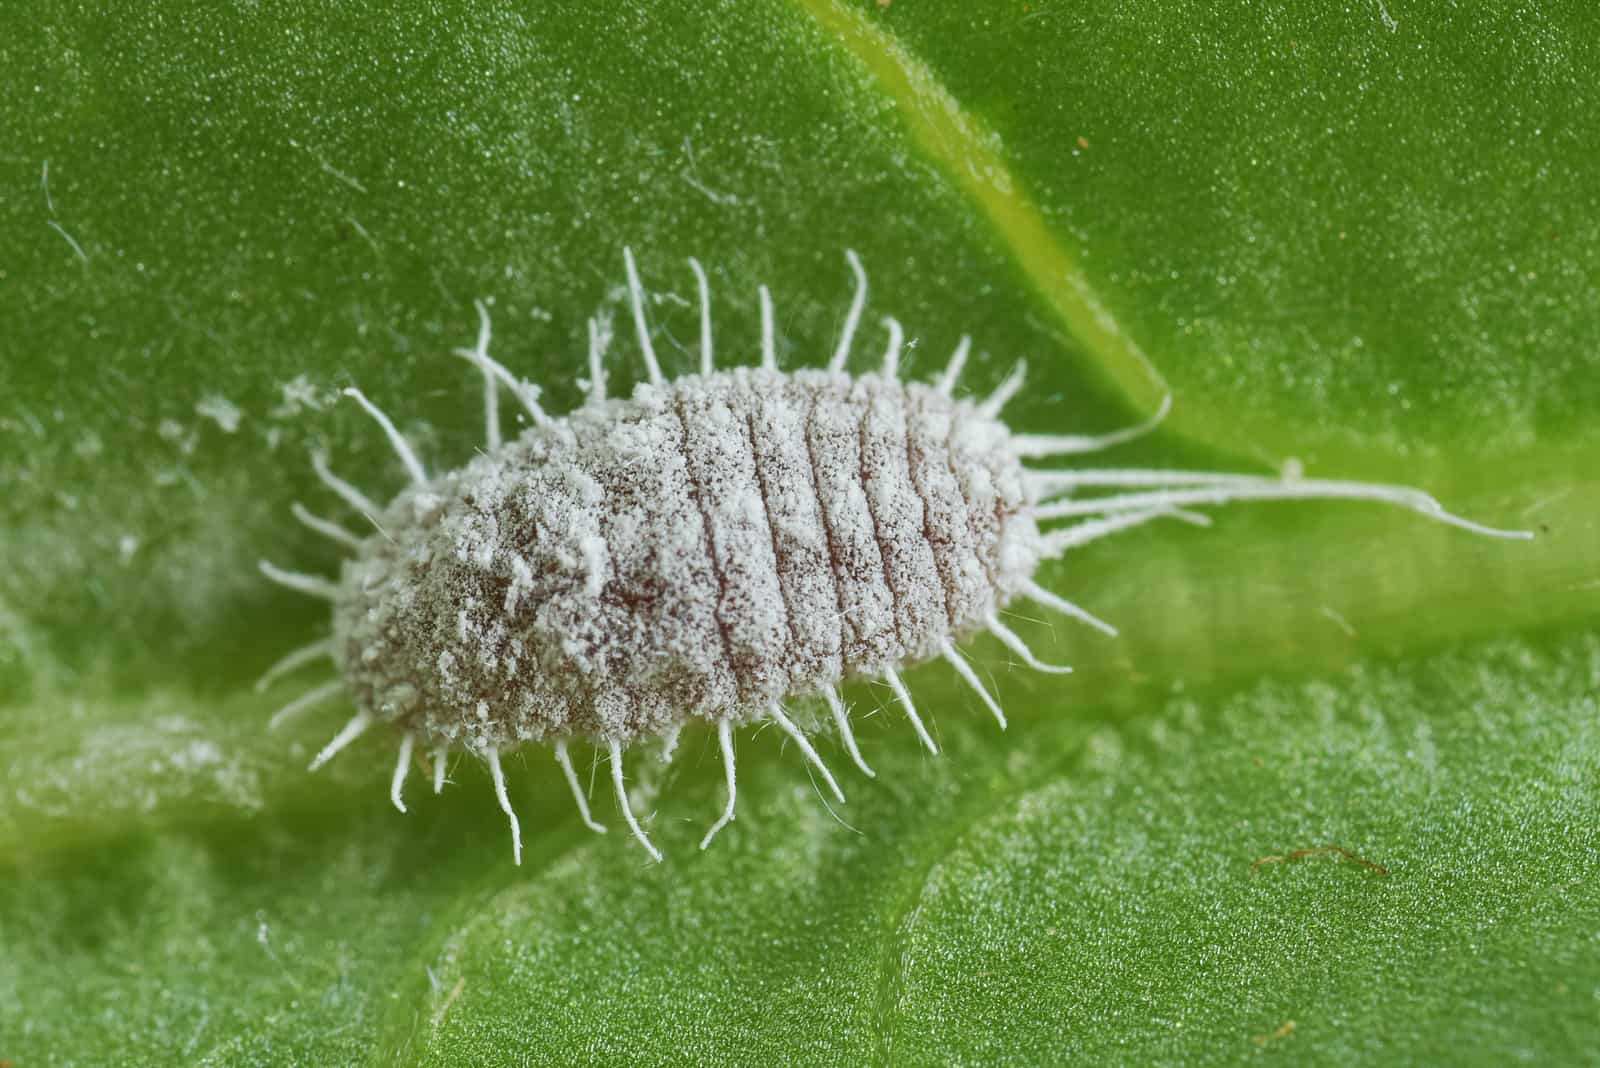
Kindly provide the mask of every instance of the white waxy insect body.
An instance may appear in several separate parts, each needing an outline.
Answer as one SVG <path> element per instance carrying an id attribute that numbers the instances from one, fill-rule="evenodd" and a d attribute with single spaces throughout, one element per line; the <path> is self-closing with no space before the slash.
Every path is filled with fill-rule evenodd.
<path id="1" fill-rule="evenodd" d="M 692 263 L 701 299 L 701 373 L 667 380 L 654 357 L 633 256 L 625 257 L 634 317 L 649 377 L 627 399 L 605 398 L 602 327 L 591 322 L 590 398 L 559 419 L 538 409 L 536 391 L 488 357 L 488 312 L 481 306 L 478 348 L 460 351 L 485 374 L 489 448 L 466 465 L 431 476 L 388 418 L 356 390 L 347 391 L 377 420 L 411 476 L 411 484 L 381 511 L 316 459 L 318 477 L 377 528 L 363 539 L 306 512 L 307 525 L 355 551 L 337 583 L 262 564 L 268 578 L 333 603 L 333 638 L 292 654 L 268 673 L 273 679 L 319 656 L 331 657 L 358 712 L 314 762 L 320 766 L 374 724 L 389 724 L 401 738 L 390 794 L 400 811 L 407 765 L 416 744 L 433 751 L 435 791 L 442 786 L 445 749 L 462 745 L 487 762 L 521 856 L 520 830 L 507 791 L 499 754 L 529 741 L 550 743 L 586 824 L 597 830 L 566 749 L 570 739 L 586 738 L 607 751 L 625 822 L 652 856 L 659 856 L 628 803 L 621 763 L 624 748 L 643 738 L 668 738 L 696 719 L 717 729 L 729 801 L 701 845 L 734 818 L 733 726 L 756 719 L 777 723 L 842 801 L 832 774 L 782 706 L 793 699 L 824 697 L 852 760 L 869 776 L 835 686 L 856 676 L 885 680 L 928 750 L 937 751 L 899 672 L 921 661 L 944 658 L 1004 725 L 1004 713 L 954 646 L 979 631 L 989 630 L 1029 666 L 1052 672 L 998 617 L 1009 601 L 1021 596 L 1108 631 L 1109 625 L 1033 582 L 1038 563 L 1092 540 L 1162 517 L 1208 522 L 1188 509 L 1239 499 L 1330 497 L 1386 500 L 1483 533 L 1502 534 L 1447 514 L 1432 498 L 1405 487 L 1195 472 L 1025 469 L 1022 458 L 1095 452 L 1146 431 L 1159 419 L 1100 437 L 1013 435 L 998 415 L 1022 384 L 1019 370 L 985 401 L 954 398 L 952 386 L 969 349 L 963 338 L 943 376 L 927 386 L 896 377 L 903 330 L 888 319 L 889 345 L 879 370 L 854 377 L 843 370 L 865 298 L 865 273 L 851 252 L 858 288 L 828 369 L 777 370 L 770 299 L 763 286 L 761 358 L 757 367 L 712 369 L 709 294 L 703 270 Z M 508 386 L 535 424 L 514 441 L 501 441 L 498 386 Z M 334 696 L 326 683 L 283 708 L 283 719 Z M 1075 525 L 1042 531 L 1041 522 L 1082 516 Z"/>
<path id="2" fill-rule="evenodd" d="M 881 677 L 886 668 L 937 656 L 950 636 L 967 637 L 1031 578 L 1040 542 L 1003 426 L 922 385 L 808 369 L 788 375 L 755 367 L 640 386 L 631 398 L 586 408 L 400 494 L 344 571 L 334 609 L 335 657 L 358 705 L 431 741 L 448 739 L 478 749 L 573 735 L 633 741 L 689 719 L 744 721 L 774 703 L 815 694 L 849 676 Z"/>

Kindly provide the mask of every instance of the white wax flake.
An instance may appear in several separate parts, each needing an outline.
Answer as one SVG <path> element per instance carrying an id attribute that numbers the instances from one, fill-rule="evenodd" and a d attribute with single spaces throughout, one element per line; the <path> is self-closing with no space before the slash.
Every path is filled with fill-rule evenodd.
<path id="1" fill-rule="evenodd" d="M 100 436 L 90 429 L 84 432 L 74 444 L 73 451 L 77 456 L 87 459 L 99 456 L 104 450 L 104 445 Z"/>
<path id="2" fill-rule="evenodd" d="M 304 411 L 321 411 L 337 398 L 337 391 L 316 386 L 303 373 L 278 386 L 282 401 L 268 412 L 271 417 L 280 420 L 292 418 Z"/>
<path id="3" fill-rule="evenodd" d="M 196 434 L 174 419 L 167 418 L 160 421 L 157 427 L 157 433 L 164 440 L 176 445 L 179 451 L 185 455 L 192 454 L 196 447 L 198 438 Z M 156 480 L 158 484 L 171 484 L 162 481 L 163 473 L 157 473 Z"/>
<path id="4" fill-rule="evenodd" d="M 173 769 L 191 773 L 197 770 L 222 765 L 224 758 L 223 751 L 215 742 L 207 739 L 194 739 L 186 745 L 168 752 L 167 761 Z"/>
<path id="5" fill-rule="evenodd" d="M 224 433 L 231 434 L 237 431 L 242 418 L 242 412 L 235 404 L 219 394 L 208 394 L 195 404 L 196 415 L 212 420 Z"/>
<path id="6" fill-rule="evenodd" d="M 609 571 L 609 557 L 605 540 L 597 536 L 586 536 L 581 542 L 585 574 L 585 593 L 594 599 L 599 597 Z"/>

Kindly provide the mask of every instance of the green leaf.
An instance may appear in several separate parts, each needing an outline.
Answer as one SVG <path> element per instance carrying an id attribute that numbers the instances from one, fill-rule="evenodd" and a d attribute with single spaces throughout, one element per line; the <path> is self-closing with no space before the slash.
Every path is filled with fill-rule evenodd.
<path id="1" fill-rule="evenodd" d="M 367 10 L 264 4 L 0 11 L 0 834 L 0 1059 L 33 1064 L 1106 1063 L 1586 1061 L 1595 1045 L 1600 523 L 1600 291 L 1592 285 L 1600 38 L 1582 5 L 1278 4 L 1242 16 L 1196 4 L 754 2 L 502 5 L 450 0 Z M 541 384 L 554 412 L 579 401 L 589 315 L 614 315 L 617 386 L 640 375 L 620 283 L 622 246 L 638 253 L 669 374 L 695 366 L 694 255 L 711 272 L 719 362 L 752 362 L 760 282 L 773 288 L 784 364 L 820 364 L 831 350 L 853 285 L 842 250 L 858 250 L 872 278 L 858 366 L 882 345 L 881 315 L 907 323 L 909 374 L 932 375 L 963 333 L 981 349 L 962 381 L 981 393 L 1027 356 L 1030 387 L 1006 413 L 1024 431 L 1097 432 L 1136 421 L 1170 388 L 1176 408 L 1162 431 L 1104 463 L 1274 470 L 1412 483 L 1476 520 L 1536 530 L 1534 542 L 1490 541 L 1398 511 L 1335 503 L 1234 505 L 1208 530 L 1147 528 L 1083 550 L 1039 578 L 1120 626 L 1119 638 L 1018 620 L 1039 654 L 1079 666 L 1066 681 L 1021 670 L 988 638 L 970 648 L 1012 719 L 1003 734 L 945 667 L 907 673 L 945 753 L 927 758 L 883 687 L 849 686 L 875 780 L 843 775 L 848 805 L 827 805 L 776 731 L 740 737 L 740 818 L 703 854 L 695 844 L 723 802 L 714 739 L 690 730 L 670 765 L 632 756 L 628 769 L 666 863 L 648 866 L 598 788 L 605 838 L 584 831 L 549 753 L 534 747 L 507 768 L 527 841 L 518 869 L 484 772 L 463 760 L 441 798 L 416 787 L 405 818 L 387 805 L 390 748 L 364 741 L 314 777 L 303 764 L 343 719 L 332 705 L 275 734 L 264 721 L 305 684 L 252 690 L 268 663 L 326 630 L 325 609 L 267 585 L 255 560 L 328 572 L 338 556 L 288 514 L 292 500 L 335 513 L 307 458 L 327 448 L 342 475 L 382 497 L 403 475 L 371 421 L 333 397 L 358 381 L 441 468 L 480 446 L 480 386 L 450 351 L 475 336 L 474 298 L 492 303 L 496 358 Z"/>

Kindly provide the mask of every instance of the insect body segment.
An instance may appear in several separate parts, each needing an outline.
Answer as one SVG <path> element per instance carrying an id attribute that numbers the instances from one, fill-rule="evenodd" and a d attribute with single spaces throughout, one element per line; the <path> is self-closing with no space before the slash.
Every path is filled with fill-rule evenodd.
<path id="1" fill-rule="evenodd" d="M 652 349 L 642 286 L 631 252 L 624 251 L 630 304 L 648 378 L 627 399 L 607 398 L 603 360 L 610 326 L 591 320 L 587 402 L 555 418 L 538 407 L 536 390 L 489 357 L 490 319 L 481 302 L 478 345 L 456 351 L 484 374 L 487 449 L 465 466 L 431 476 L 392 422 L 358 390 L 346 390 L 379 424 L 411 477 L 411 484 L 381 509 L 314 458 L 317 476 L 375 528 L 363 537 L 295 506 L 300 520 L 353 552 L 337 583 L 261 564 L 267 578 L 333 603 L 333 638 L 295 650 L 266 673 L 264 684 L 325 656 L 342 675 L 284 705 L 274 724 L 345 692 L 358 711 L 312 761 L 315 769 L 379 722 L 393 726 L 400 738 L 390 797 L 397 808 L 416 746 L 432 748 L 435 793 L 443 787 L 447 750 L 460 745 L 486 762 L 520 862 L 520 828 L 506 789 L 500 754 L 528 742 L 549 743 L 586 825 L 597 831 L 567 747 L 578 736 L 604 748 L 623 821 L 652 858 L 660 857 L 627 799 L 623 749 L 642 738 L 671 738 L 686 721 L 715 726 L 726 782 L 727 805 L 701 841 L 702 848 L 735 817 L 734 727 L 761 720 L 778 726 L 841 802 L 844 794 L 804 730 L 784 711 L 787 701 L 822 697 L 851 760 L 870 777 L 836 686 L 846 677 L 884 680 L 927 750 L 938 748 L 900 675 L 908 665 L 943 658 L 1004 726 L 1004 712 L 956 646 L 986 630 L 1037 671 L 1070 671 L 1041 661 L 998 615 L 1012 599 L 1025 598 L 1113 635 L 1113 627 L 1032 580 L 1038 564 L 1078 546 L 1163 517 L 1206 524 L 1195 508 L 1241 499 L 1333 497 L 1385 500 L 1482 533 L 1503 534 L 1448 514 L 1427 495 L 1401 487 L 1190 472 L 1032 469 L 1022 460 L 1106 449 L 1154 428 L 1167 406 L 1144 424 L 1102 436 L 1015 435 L 999 420 L 1002 407 L 1023 385 L 1020 367 L 986 400 L 955 399 L 954 386 L 971 346 L 964 337 L 935 384 L 899 380 L 903 328 L 885 318 L 889 344 L 877 370 L 852 377 L 845 369 L 866 300 L 866 274 L 854 252 L 846 255 L 857 285 L 838 346 L 826 368 L 778 369 L 770 293 L 762 286 L 760 363 L 717 372 L 713 365 L 709 286 L 699 262 L 690 261 L 700 295 L 700 373 L 667 380 Z M 499 389 L 510 389 L 534 424 L 514 441 L 501 438 Z"/>

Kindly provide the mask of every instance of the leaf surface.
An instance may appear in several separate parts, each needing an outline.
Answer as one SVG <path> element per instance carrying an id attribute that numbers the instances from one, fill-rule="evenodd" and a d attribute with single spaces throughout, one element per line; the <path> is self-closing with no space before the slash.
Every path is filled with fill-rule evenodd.
<path id="1" fill-rule="evenodd" d="M 274 3 L 0 12 L 0 560 L 0 1056 L 20 1064 L 1025 1063 L 1232 1063 L 1271 1054 L 1311 1063 L 1581 1061 L 1594 1046 L 1597 772 L 1600 304 L 1593 278 L 1597 37 L 1583 7 L 1276 3 L 1244 20 L 1195 4 L 757 2 L 501 5 L 453 0 L 362 11 Z M 849 687 L 875 780 L 845 776 L 848 805 L 829 805 L 775 730 L 740 738 L 740 818 L 703 854 L 694 847 L 723 797 L 713 738 L 690 730 L 671 765 L 630 757 L 634 790 L 668 859 L 652 868 L 622 832 L 602 763 L 579 760 L 610 835 L 585 833 L 548 752 L 531 748 L 508 767 L 527 842 L 517 869 L 484 772 L 462 760 L 440 799 L 413 778 L 409 816 L 388 807 L 389 745 L 363 742 L 315 777 L 303 765 L 344 718 L 335 703 L 275 734 L 264 723 L 310 676 L 255 694 L 252 680 L 278 656 L 326 632 L 325 608 L 266 584 L 255 561 L 329 572 L 338 553 L 289 517 L 293 500 L 346 520 L 307 462 L 325 448 L 341 473 L 381 499 L 404 478 L 380 433 L 336 392 L 354 382 L 391 412 L 434 469 L 462 462 L 482 443 L 480 384 L 450 352 L 475 336 L 474 298 L 491 303 L 495 354 L 562 411 L 580 400 L 588 316 L 612 316 L 615 389 L 640 377 L 622 283 L 622 246 L 637 252 L 668 373 L 696 365 L 693 254 L 712 275 L 719 362 L 755 362 L 758 283 L 773 288 L 784 365 L 819 364 L 831 351 L 852 290 L 844 248 L 867 262 L 872 298 L 855 365 L 875 359 L 889 313 L 908 326 L 907 374 L 932 376 L 964 333 L 977 340 L 964 388 L 984 393 L 1026 356 L 1030 386 L 1006 411 L 1018 430 L 1084 433 L 1135 422 L 1170 389 L 1176 408 L 1162 431 L 1103 463 L 1275 471 L 1412 483 L 1480 521 L 1536 530 L 1534 542 L 1496 542 L 1368 504 L 1258 504 L 1220 510 L 1212 530 L 1154 526 L 1084 549 L 1039 577 L 1122 628 L 1117 639 L 1019 614 L 1014 624 L 1044 656 L 1078 665 L 1068 680 L 1029 673 L 990 638 L 970 650 L 1013 722 L 1003 734 L 945 667 L 907 675 L 945 754 L 927 759 L 884 687 Z"/>

